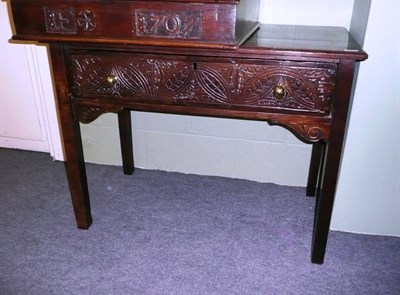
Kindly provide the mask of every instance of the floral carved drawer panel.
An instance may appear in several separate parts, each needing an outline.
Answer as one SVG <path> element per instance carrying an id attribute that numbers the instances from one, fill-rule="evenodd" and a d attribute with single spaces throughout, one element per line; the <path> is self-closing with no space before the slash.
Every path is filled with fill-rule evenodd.
<path id="1" fill-rule="evenodd" d="M 191 105 L 206 104 L 243 109 L 252 108 L 257 108 L 261 110 L 269 110 L 310 113 L 320 115 L 329 115 L 333 99 L 337 72 L 335 63 L 324 63 L 264 61 L 249 59 L 210 58 L 143 54 L 128 53 L 78 52 L 70 54 L 70 75 L 72 96 L 76 98 L 95 98 L 146 101 L 153 101 Z"/>

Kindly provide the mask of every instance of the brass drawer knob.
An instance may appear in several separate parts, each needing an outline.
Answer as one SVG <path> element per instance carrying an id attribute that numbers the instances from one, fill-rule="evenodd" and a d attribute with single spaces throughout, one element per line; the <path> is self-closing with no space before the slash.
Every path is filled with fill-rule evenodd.
<path id="1" fill-rule="evenodd" d="M 282 86 L 280 85 L 276 85 L 273 90 L 273 95 L 276 99 L 281 100 L 285 97 L 287 93 L 286 89 Z"/>
<path id="2" fill-rule="evenodd" d="M 110 87 L 111 87 L 115 85 L 118 79 L 118 77 L 117 76 L 109 75 L 108 77 L 107 75 L 106 82 Z"/>

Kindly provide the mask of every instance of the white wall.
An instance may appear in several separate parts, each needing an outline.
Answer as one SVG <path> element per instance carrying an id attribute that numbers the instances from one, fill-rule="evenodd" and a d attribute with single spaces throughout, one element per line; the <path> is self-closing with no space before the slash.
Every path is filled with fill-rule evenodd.
<path id="1" fill-rule="evenodd" d="M 260 23 L 282 24 L 305 25 L 334 26 L 340 26 L 348 28 L 351 20 L 353 4 L 354 0 L 261 0 L 260 7 Z"/>
<path id="2" fill-rule="evenodd" d="M 46 48 L 42 46 L 19 44 L 9 42 L 12 32 L 8 16 L 6 1 L 0 1 L 0 8 L 0 147 L 14 148 L 48 152 L 54 157 L 61 159 L 63 154 L 61 146 L 57 115 L 55 109 L 54 95 Z"/>
<path id="3" fill-rule="evenodd" d="M 40 95 L 40 84 L 37 78 L 35 71 L 34 55 L 36 54 L 34 46 L 25 45 L 22 46 L 8 43 L 11 34 L 11 30 L 7 15 L 6 2 L 0 2 L 0 146 L 5 147 L 11 147 L 28 148 L 32 150 L 49 152 L 46 131 L 43 127 L 43 117 L 42 108 L 37 106 L 41 104 Z M 18 117 L 18 121 L 13 119 Z"/>
<path id="4" fill-rule="evenodd" d="M 349 125 L 348 134 L 339 182 L 332 223 L 332 228 L 338 230 L 400 236 L 400 66 L 400 2 L 395 0 L 389 1 L 372 0 L 364 47 L 369 55 L 368 60 L 360 64 L 359 74 L 354 99 L 352 112 Z"/>

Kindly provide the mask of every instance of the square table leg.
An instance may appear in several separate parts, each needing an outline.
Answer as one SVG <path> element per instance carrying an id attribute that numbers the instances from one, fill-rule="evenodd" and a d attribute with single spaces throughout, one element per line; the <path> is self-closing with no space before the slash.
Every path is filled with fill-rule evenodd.
<path id="1" fill-rule="evenodd" d="M 56 84 L 57 103 L 66 160 L 65 163 L 66 170 L 73 208 L 77 225 L 81 229 L 88 229 L 92 222 L 91 212 L 88 188 L 81 136 L 79 122 L 73 112 L 72 103 L 68 94 L 68 87 L 63 55 L 62 45 L 58 44 L 50 44 L 50 50 L 53 74 Z"/>
<path id="2" fill-rule="evenodd" d="M 131 111 L 124 109 L 118 113 L 118 118 L 119 130 L 121 150 L 124 174 L 130 175 L 133 174 L 134 170 L 133 146 L 132 138 L 131 115 Z"/>
<path id="3" fill-rule="evenodd" d="M 348 113 L 350 105 L 350 100 L 355 62 L 354 60 L 341 60 L 339 64 L 338 71 L 339 71 L 337 89 L 333 106 L 331 126 L 330 127 L 329 139 L 326 145 L 324 156 L 319 174 L 320 180 L 318 184 L 316 203 L 313 234 L 312 240 L 311 259 L 312 263 L 322 264 L 324 260 L 331 219 L 337 184 L 343 147 L 346 129 Z"/>

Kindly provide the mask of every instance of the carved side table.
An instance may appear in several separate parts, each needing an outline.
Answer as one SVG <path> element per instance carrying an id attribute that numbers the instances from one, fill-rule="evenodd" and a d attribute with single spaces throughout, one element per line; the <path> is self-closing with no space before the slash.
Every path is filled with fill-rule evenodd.
<path id="1" fill-rule="evenodd" d="M 306 195 L 316 196 L 316 203 L 311 260 L 315 263 L 323 263 L 327 241 L 349 108 L 355 63 L 368 57 L 344 28 L 264 25 L 249 39 L 241 33 L 238 43 L 234 37 L 219 43 L 206 34 L 203 5 L 214 5 L 214 17 L 228 18 L 222 14 L 226 6 L 238 1 L 227 0 L 218 5 L 208 0 L 201 6 L 190 0 L 183 9 L 177 9 L 175 1 L 157 2 L 158 6 L 147 5 L 142 1 L 40 1 L 10 0 L 16 31 L 13 39 L 38 41 L 49 44 L 60 119 L 66 157 L 66 169 L 78 229 L 88 229 L 92 221 L 79 123 L 89 123 L 105 112 L 117 113 L 118 117 L 124 173 L 132 174 L 134 169 L 130 110 L 261 120 L 284 127 L 305 142 L 313 145 Z M 238 32 L 245 31 L 251 34 L 259 25 L 253 22 L 234 22 Z"/>

